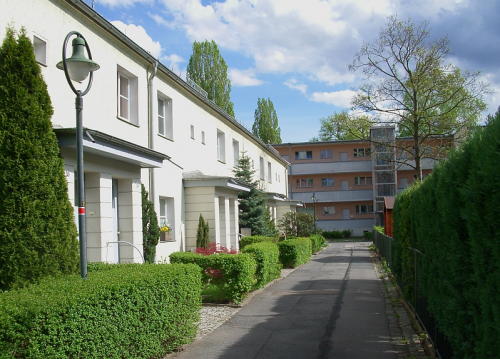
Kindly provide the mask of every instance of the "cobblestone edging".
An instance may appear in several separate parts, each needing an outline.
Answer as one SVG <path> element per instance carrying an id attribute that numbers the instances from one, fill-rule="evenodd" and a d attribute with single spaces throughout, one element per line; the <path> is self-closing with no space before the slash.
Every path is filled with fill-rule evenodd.
<path id="1" fill-rule="evenodd" d="M 428 358 L 417 334 L 413 328 L 409 313 L 406 310 L 401 302 L 401 298 L 397 290 L 392 283 L 390 279 L 382 268 L 378 256 L 372 254 L 373 264 L 377 273 L 379 286 L 385 297 L 386 314 L 389 321 L 389 328 L 393 344 L 399 358 L 405 358 L 423 359 Z"/>

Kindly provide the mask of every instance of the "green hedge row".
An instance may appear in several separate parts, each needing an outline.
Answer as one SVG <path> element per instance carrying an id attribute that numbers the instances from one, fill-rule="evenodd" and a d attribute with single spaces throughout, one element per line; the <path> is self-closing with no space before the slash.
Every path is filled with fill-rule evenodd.
<path id="1" fill-rule="evenodd" d="M 308 238 L 296 238 L 292 239 L 289 239 L 278 243 L 279 249 L 279 258 L 284 268 L 293 268 L 297 267 L 302 264 L 307 262 L 311 258 L 312 249 L 311 240 Z"/>
<path id="2" fill-rule="evenodd" d="M 457 150 L 450 154 L 447 160 L 437 164 L 432 174 L 416 188 L 404 192 L 397 197 L 394 209 L 394 237 L 401 247 L 401 273 L 410 272 L 409 262 L 403 248 L 411 243 L 422 252 L 419 265 L 419 285 L 428 298 L 430 311 L 436 318 L 440 329 L 450 340 L 455 356 L 461 358 L 497 358 L 500 339 L 500 160 L 500 109 L 484 129 L 479 129 Z"/>
<path id="3" fill-rule="evenodd" d="M 211 280 L 210 270 L 220 270 L 223 277 L 218 279 L 218 284 L 228 300 L 236 302 L 240 301 L 244 295 L 251 290 L 255 282 L 254 278 L 256 269 L 256 262 L 251 254 L 229 254 L 221 253 L 208 256 L 190 252 L 176 252 L 171 254 L 169 258 L 171 263 L 192 263 L 197 265 L 202 269 L 203 281 L 205 285 Z"/>
<path id="4" fill-rule="evenodd" d="M 264 241 L 248 245 L 241 252 L 251 254 L 254 256 L 257 265 L 256 268 L 256 272 L 257 282 L 255 286 L 256 288 L 260 288 L 269 282 L 280 277 L 281 273 L 282 265 L 279 260 L 279 250 L 277 245 L 268 241 Z"/>
<path id="5" fill-rule="evenodd" d="M 314 254 L 321 250 L 324 243 L 325 243 L 325 239 L 322 235 L 318 234 L 314 234 L 316 235 L 311 235 L 309 238 L 311 241 L 312 250 L 312 254 Z"/>
<path id="6" fill-rule="evenodd" d="M 86 281 L 75 275 L 57 279 L 48 279 L 24 289 L 11 291 L 0 294 L 0 358 L 157 358 L 174 349 L 193 340 L 196 334 L 200 308 L 201 278 L 199 268 L 193 265 L 118 265 L 108 270 L 91 272 Z"/>
<path id="7" fill-rule="evenodd" d="M 276 237 L 256 236 L 246 236 L 241 238 L 239 242 L 240 250 L 251 244 L 257 243 L 265 241 L 267 242 L 271 242 L 277 244 L 279 240 L 280 239 Z"/>

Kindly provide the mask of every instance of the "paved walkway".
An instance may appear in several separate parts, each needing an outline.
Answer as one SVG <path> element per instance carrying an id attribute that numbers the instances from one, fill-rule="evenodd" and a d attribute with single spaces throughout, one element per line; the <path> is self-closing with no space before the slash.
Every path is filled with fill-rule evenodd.
<path id="1" fill-rule="evenodd" d="M 382 358 L 386 359 L 398 358 L 397 351 L 391 340 L 384 296 L 371 260 L 368 248 L 369 243 L 334 243 L 297 270 L 257 295 L 232 318 L 210 334 L 186 347 L 185 351 L 168 356 L 182 359 L 199 358 L 297 358 Z"/>

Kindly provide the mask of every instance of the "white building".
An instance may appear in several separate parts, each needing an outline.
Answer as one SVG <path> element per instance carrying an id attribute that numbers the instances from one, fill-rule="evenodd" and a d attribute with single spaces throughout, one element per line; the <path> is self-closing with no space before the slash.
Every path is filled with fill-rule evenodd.
<path id="1" fill-rule="evenodd" d="M 4 38 L 6 25 L 19 31 L 22 26 L 33 41 L 37 60 L 41 66 L 54 109 L 52 123 L 58 137 L 68 180 L 70 198 L 74 203 L 76 162 L 75 139 L 75 97 L 68 85 L 63 72 L 54 66 L 61 60 L 61 51 L 65 37 L 71 31 L 79 31 L 89 43 L 93 58 L 101 67 L 94 75 L 93 87 L 84 98 L 83 122 L 84 126 L 84 161 L 88 257 L 89 261 L 141 261 L 140 253 L 132 246 L 109 243 L 119 240 L 131 243 L 142 251 L 141 182 L 145 186 L 154 202 L 160 221 L 169 223 L 173 230 L 170 236 L 157 245 L 157 260 L 167 259 L 171 252 L 194 249 L 197 224 L 200 212 L 209 223 L 211 241 L 230 247 L 237 247 L 238 219 L 237 192 L 249 188 L 233 178 L 233 167 L 243 150 L 252 159 L 262 188 L 268 195 L 268 204 L 274 218 L 294 209 L 298 202 L 287 200 L 287 162 L 270 146 L 263 143 L 196 89 L 159 62 L 81 0 L 3 0 L 0 15 L 0 38 Z"/>

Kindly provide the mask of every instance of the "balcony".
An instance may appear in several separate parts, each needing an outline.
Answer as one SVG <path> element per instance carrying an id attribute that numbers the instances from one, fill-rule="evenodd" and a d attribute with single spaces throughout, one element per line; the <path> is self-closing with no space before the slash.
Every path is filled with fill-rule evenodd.
<path id="1" fill-rule="evenodd" d="M 342 173 L 351 172 L 372 172 L 372 161 L 370 160 L 368 161 L 351 161 L 335 162 L 313 163 L 308 163 L 292 164 L 290 172 L 291 175 L 314 174 Z"/>
<path id="2" fill-rule="evenodd" d="M 317 202 L 336 202 L 359 201 L 373 201 L 373 190 L 356 190 L 334 191 L 330 191 L 314 192 L 317 198 Z M 313 203 L 311 198 L 313 192 L 295 192 L 291 194 L 291 198 L 305 203 Z"/>
<path id="3" fill-rule="evenodd" d="M 432 170 L 436 161 L 433 159 L 425 158 L 421 160 L 421 166 L 423 170 Z M 413 160 L 408 160 L 407 163 L 409 164 L 397 164 L 396 167 L 398 171 L 409 170 L 415 170 L 413 169 L 415 168 L 410 166 L 415 166 L 415 161 Z"/>

